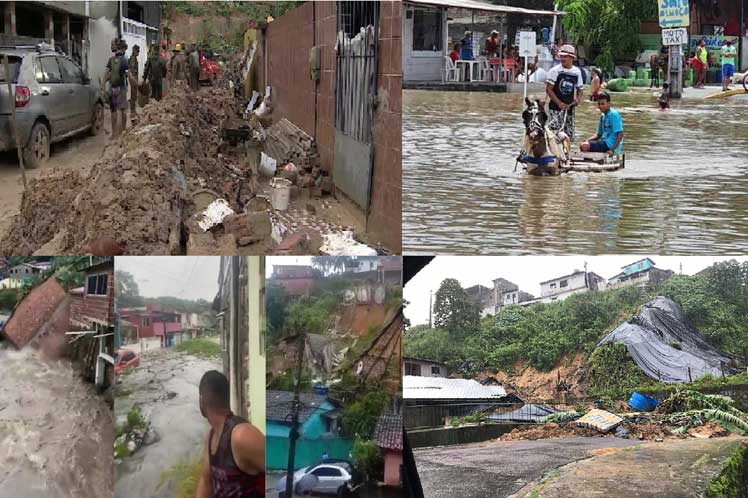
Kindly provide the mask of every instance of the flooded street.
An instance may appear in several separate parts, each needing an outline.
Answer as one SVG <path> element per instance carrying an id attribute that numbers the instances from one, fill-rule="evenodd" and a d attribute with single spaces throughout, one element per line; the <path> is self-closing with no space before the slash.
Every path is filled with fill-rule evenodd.
<path id="1" fill-rule="evenodd" d="M 740 252 L 748 249 L 748 148 L 745 140 L 748 123 L 748 97 L 712 100 L 686 99 L 674 103 L 670 112 L 658 112 L 653 94 L 612 94 L 612 105 L 621 111 L 625 128 L 626 169 L 617 172 L 596 174 L 572 173 L 556 177 L 530 177 L 514 165 L 524 130 L 521 118 L 523 94 L 471 93 L 408 90 L 403 92 L 403 246 L 407 253 L 498 254 L 588 254 L 645 252 L 679 254 Z M 593 104 L 585 101 L 577 113 L 575 146 L 596 132 L 599 113 Z"/>
<path id="2" fill-rule="evenodd" d="M 113 427 L 111 410 L 104 397 L 96 394 L 94 386 L 85 382 L 66 359 L 46 361 L 34 350 L 12 351 L 0 348 L 0 458 L 0 496 L 17 498 L 103 498 L 112 496 L 113 483 L 112 468 Z"/>
<path id="3" fill-rule="evenodd" d="M 115 412 L 117 422 L 122 423 L 133 406 L 138 405 L 142 413 L 155 431 L 155 440 L 139 449 L 116 466 L 115 497 L 120 498 L 170 498 L 174 495 L 175 481 L 164 474 L 179 464 L 192 463 L 200 456 L 209 425 L 200 413 L 198 387 L 200 379 L 207 370 L 221 369 L 218 360 L 207 360 L 169 350 L 146 351 L 141 357 L 140 366 L 122 376 L 122 382 L 117 385 Z"/>

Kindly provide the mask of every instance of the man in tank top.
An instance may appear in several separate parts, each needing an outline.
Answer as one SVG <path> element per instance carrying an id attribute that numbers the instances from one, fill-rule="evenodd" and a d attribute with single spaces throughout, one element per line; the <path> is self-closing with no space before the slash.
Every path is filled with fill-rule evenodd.
<path id="1" fill-rule="evenodd" d="M 201 380 L 199 387 L 201 413 L 208 421 L 211 427 L 205 446 L 202 471 L 195 498 L 259 498 L 265 496 L 265 437 L 258 429 L 242 418 L 232 414 L 230 407 L 230 394 L 229 381 L 223 373 L 214 370 L 205 373 Z"/>

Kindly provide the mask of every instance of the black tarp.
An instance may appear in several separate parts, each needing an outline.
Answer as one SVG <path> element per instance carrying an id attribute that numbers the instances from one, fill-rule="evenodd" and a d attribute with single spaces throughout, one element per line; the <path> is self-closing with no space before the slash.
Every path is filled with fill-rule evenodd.
<path id="1" fill-rule="evenodd" d="M 598 347 L 607 343 L 623 343 L 636 364 L 650 377 L 666 383 L 680 383 L 689 382 L 689 367 L 692 380 L 708 373 L 718 377 L 738 373 L 729 366 L 733 358 L 722 353 L 709 343 L 688 319 L 678 304 L 661 296 L 648 303 L 634 316 L 618 327 L 599 342 Z"/>

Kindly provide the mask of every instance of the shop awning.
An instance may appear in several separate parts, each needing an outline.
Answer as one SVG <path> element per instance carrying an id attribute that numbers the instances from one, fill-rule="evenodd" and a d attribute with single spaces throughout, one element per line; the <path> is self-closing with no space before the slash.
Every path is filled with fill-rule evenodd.
<path id="1" fill-rule="evenodd" d="M 425 6 L 451 8 L 457 8 L 480 11 L 513 14 L 519 14 L 543 16 L 548 16 L 565 15 L 565 12 L 561 11 L 536 10 L 510 6 L 490 4 L 474 0 L 408 0 L 404 3 Z"/>

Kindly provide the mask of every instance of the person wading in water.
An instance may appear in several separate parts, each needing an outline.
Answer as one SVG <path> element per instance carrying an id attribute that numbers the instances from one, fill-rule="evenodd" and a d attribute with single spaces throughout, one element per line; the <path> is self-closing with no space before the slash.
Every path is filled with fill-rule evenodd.
<path id="1" fill-rule="evenodd" d="M 204 373 L 199 385 L 200 410 L 211 426 L 211 430 L 206 440 L 202 471 L 195 498 L 259 498 L 265 496 L 265 437 L 258 429 L 242 418 L 232 414 L 230 407 L 230 394 L 229 381 L 223 373 L 214 370 Z"/>

